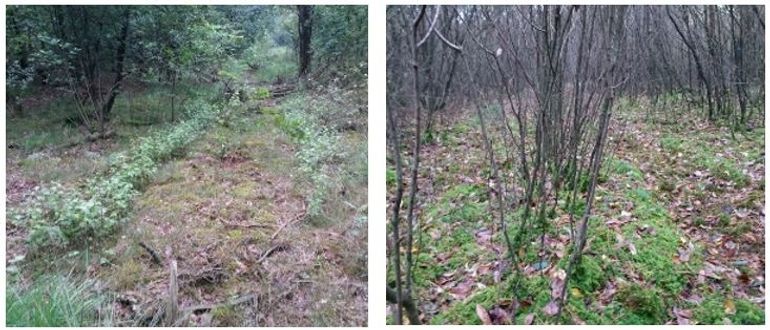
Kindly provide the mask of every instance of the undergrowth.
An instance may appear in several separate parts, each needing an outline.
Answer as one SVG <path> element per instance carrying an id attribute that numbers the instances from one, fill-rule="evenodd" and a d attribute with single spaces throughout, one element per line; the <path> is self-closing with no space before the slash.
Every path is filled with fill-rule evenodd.
<path id="1" fill-rule="evenodd" d="M 39 278 L 30 286 L 26 288 L 21 288 L 15 285 L 9 285 L 6 294 L 6 325 L 13 327 L 78 327 L 111 324 L 112 313 L 106 296 L 95 293 L 92 281 L 85 281 L 77 283 L 70 277 L 59 275 L 46 275 Z"/>
<path id="2" fill-rule="evenodd" d="M 298 147 L 295 152 L 299 163 L 299 171 L 308 178 L 312 190 L 307 197 L 307 213 L 311 220 L 324 222 L 327 218 L 324 211 L 324 205 L 334 198 L 334 193 L 344 191 L 345 176 L 357 177 L 360 173 L 357 163 L 366 163 L 365 151 L 344 149 L 343 135 L 337 131 L 332 123 L 333 118 L 346 115 L 344 105 L 336 104 L 322 96 L 313 98 L 304 94 L 300 94 L 289 98 L 280 104 L 277 111 L 273 115 L 276 125 L 294 141 Z M 344 166 L 340 163 L 352 163 Z"/>
<path id="3" fill-rule="evenodd" d="M 16 224 L 27 228 L 29 232 L 27 242 L 33 252 L 48 248 L 64 248 L 73 243 L 81 243 L 111 234 L 127 219 L 132 199 L 149 180 L 159 164 L 173 156 L 203 132 L 210 123 L 220 112 L 219 108 L 203 102 L 197 102 L 188 106 L 189 119 L 165 130 L 139 140 L 139 145 L 125 152 L 114 155 L 110 169 L 103 175 L 88 179 L 84 184 L 76 187 L 69 187 L 56 183 L 44 188 L 37 188 L 29 202 L 16 210 L 14 220 Z"/>

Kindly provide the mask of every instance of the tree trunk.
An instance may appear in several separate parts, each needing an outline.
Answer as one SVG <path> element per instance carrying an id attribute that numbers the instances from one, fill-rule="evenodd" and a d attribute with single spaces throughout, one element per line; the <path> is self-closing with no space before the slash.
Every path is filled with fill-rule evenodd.
<path id="1" fill-rule="evenodd" d="M 112 84 L 107 101 L 102 106 L 99 118 L 99 129 L 103 134 L 106 130 L 106 125 L 110 120 L 110 115 L 112 111 L 112 107 L 115 103 L 115 99 L 120 92 L 120 85 L 126 75 L 123 71 L 123 67 L 126 57 L 126 44 L 128 41 L 128 30 L 131 19 L 131 11 L 126 8 L 125 19 L 120 30 L 120 38 L 115 56 L 115 80 Z"/>
<path id="2" fill-rule="evenodd" d="M 304 77 L 309 73 L 312 56 L 311 42 L 312 32 L 312 6 L 304 5 L 297 5 L 298 25 L 298 49 L 299 67 L 298 74 L 300 78 Z"/>
<path id="3" fill-rule="evenodd" d="M 399 300 L 397 291 L 391 288 L 386 286 L 386 300 L 393 304 L 397 304 L 402 305 L 407 313 L 407 317 L 409 321 L 410 325 L 421 325 L 421 322 L 419 318 L 419 311 L 415 305 L 413 300 L 409 297 L 401 298 Z"/>

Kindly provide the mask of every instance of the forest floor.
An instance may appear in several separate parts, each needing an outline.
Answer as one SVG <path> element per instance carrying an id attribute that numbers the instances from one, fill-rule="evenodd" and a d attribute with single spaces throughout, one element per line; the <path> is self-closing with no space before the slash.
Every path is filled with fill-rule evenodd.
<path id="1" fill-rule="evenodd" d="M 513 295 L 514 281 L 504 242 L 489 213 L 486 181 L 478 169 L 486 168 L 481 135 L 475 116 L 463 113 L 448 116 L 439 122 L 434 140 L 424 146 L 419 177 L 421 203 L 418 207 L 420 234 L 416 237 L 414 278 L 415 296 L 424 321 L 433 324 L 482 324 L 480 315 L 495 324 L 764 324 L 765 285 L 764 160 L 764 127 L 731 136 L 730 129 L 704 122 L 699 114 L 690 113 L 667 121 L 657 115 L 647 116 L 649 105 L 622 103 L 613 117 L 607 150 L 590 224 L 586 254 L 570 285 L 568 303 L 560 320 L 547 316 L 542 309 L 551 301 L 550 279 L 564 268 L 570 242 L 568 213 L 560 206 L 544 238 L 545 249 L 539 253 L 540 235 L 530 249 L 519 251 L 523 276 L 517 300 Z M 389 189 L 393 189 L 394 175 L 389 168 Z"/>
<path id="2" fill-rule="evenodd" d="M 6 222 L 7 240 L 6 265 L 9 269 L 9 279 L 21 292 L 41 281 L 44 275 L 62 274 L 72 281 L 89 281 L 88 294 L 105 296 L 95 325 L 152 325 L 167 296 L 170 281 L 168 261 L 174 259 L 178 264 L 179 307 L 183 311 L 194 306 L 212 305 L 192 311 L 179 320 L 179 325 L 214 326 L 364 326 L 367 320 L 366 199 L 366 115 L 360 111 L 361 104 L 336 100 L 332 96 L 302 91 L 283 98 L 247 102 L 238 113 L 227 120 L 221 120 L 187 148 L 185 154 L 160 166 L 152 182 L 134 202 L 132 217 L 115 237 L 104 238 L 73 251 L 31 258 L 27 257 L 24 229 Z M 147 127 L 129 132 L 118 126 L 118 138 L 91 143 L 60 147 L 53 145 L 66 140 L 47 136 L 61 127 L 61 120 L 46 120 L 45 110 L 28 114 L 25 118 L 8 120 L 7 205 L 9 209 L 20 205 L 37 187 L 55 180 L 75 185 L 83 179 L 104 171 L 111 155 L 125 148 L 156 127 Z M 290 120 L 304 113 L 342 117 L 348 120 L 343 128 L 327 131 L 347 154 L 340 154 L 334 165 L 307 170 L 300 156 L 314 146 L 303 138 L 301 123 Z M 308 201 L 322 189 L 320 209 L 309 215 Z M 316 176 L 327 178 L 328 189 L 320 188 Z"/>

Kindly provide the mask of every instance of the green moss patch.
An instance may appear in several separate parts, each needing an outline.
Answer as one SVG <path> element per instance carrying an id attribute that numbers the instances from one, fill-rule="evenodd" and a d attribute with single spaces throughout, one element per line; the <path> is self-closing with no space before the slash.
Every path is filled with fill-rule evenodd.
<path id="1" fill-rule="evenodd" d="M 764 310 L 753 303 L 744 299 L 736 299 L 732 301 L 735 308 L 734 313 L 728 314 L 726 312 L 727 308 L 725 307 L 726 303 L 729 305 L 728 299 L 732 300 L 732 298 L 719 295 L 712 295 L 705 298 L 703 302 L 693 306 L 693 319 L 700 324 L 725 324 L 748 325 L 754 325 L 765 324 Z"/>
<path id="2" fill-rule="evenodd" d="M 440 220 L 445 223 L 464 222 L 474 222 L 485 219 L 489 216 L 487 209 L 486 195 L 483 189 L 480 185 L 474 185 L 464 184 L 453 187 L 442 196 L 436 204 L 428 207 L 427 217 Z"/>

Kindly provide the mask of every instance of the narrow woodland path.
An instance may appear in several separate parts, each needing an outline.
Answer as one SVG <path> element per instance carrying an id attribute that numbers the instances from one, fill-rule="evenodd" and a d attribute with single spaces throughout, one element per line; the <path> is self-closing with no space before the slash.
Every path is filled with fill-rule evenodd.
<path id="1" fill-rule="evenodd" d="M 342 324 L 362 324 L 366 319 L 366 282 L 355 275 L 366 272 L 365 265 L 347 257 L 351 242 L 342 223 L 320 226 L 308 223 L 306 196 L 310 187 L 300 174 L 295 154 L 298 147 L 276 124 L 275 115 L 264 113 L 264 105 L 261 114 L 254 110 L 233 116 L 231 121 L 218 125 L 192 146 L 187 156 L 162 166 L 155 181 L 137 201 L 134 219 L 114 247 L 115 263 L 96 272 L 119 294 L 118 314 L 127 319 L 137 319 L 136 311 L 151 316 L 147 311 L 163 304 L 171 283 L 166 264 L 171 257 L 179 262 L 179 305 L 183 310 L 192 306 L 212 304 L 219 308 L 196 310 L 182 325 L 247 326 Z M 222 304 L 242 297 L 253 297 L 253 301 L 237 305 Z M 151 255 L 159 255 L 160 265 Z"/>
<path id="2" fill-rule="evenodd" d="M 46 255 L 26 261 L 28 232 L 23 226 L 8 225 L 7 265 L 19 282 L 35 284 L 41 270 L 53 273 L 70 269 L 74 282 L 83 274 L 88 292 L 104 297 L 98 313 L 109 325 L 266 326 L 362 326 L 367 322 L 366 155 L 366 118 L 350 94 L 303 91 L 287 95 L 284 89 L 278 97 L 253 97 L 225 111 L 195 140 L 158 167 L 150 181 L 132 201 L 129 218 L 113 235 L 87 238 L 87 242 L 75 242 L 59 255 Z M 32 195 L 36 183 L 20 171 L 9 174 L 8 200 L 15 205 Z M 106 151 L 92 166 L 73 173 L 67 185 L 77 186 L 85 173 L 91 176 L 106 170 L 101 159 L 111 157 Z M 270 95 L 269 88 L 257 87 L 257 93 Z M 176 315 L 168 310 L 169 302 L 176 302 Z M 83 147 L 72 152 L 87 152 Z"/>

